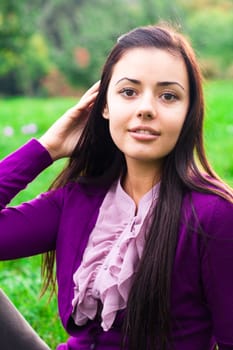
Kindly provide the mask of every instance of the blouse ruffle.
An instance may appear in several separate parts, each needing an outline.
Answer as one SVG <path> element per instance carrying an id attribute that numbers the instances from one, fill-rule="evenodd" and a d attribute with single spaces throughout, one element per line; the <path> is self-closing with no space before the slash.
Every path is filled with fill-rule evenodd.
<path id="1" fill-rule="evenodd" d="M 88 244 L 85 250 L 82 262 L 80 266 L 74 275 L 74 283 L 75 283 L 73 304 L 73 319 L 77 325 L 84 325 L 90 319 L 94 319 L 98 310 L 99 299 L 102 303 L 101 317 L 102 319 L 101 327 L 106 331 L 111 327 L 115 319 L 117 311 L 125 308 L 135 272 L 143 251 L 146 229 L 151 217 L 151 212 L 158 196 L 158 191 L 159 185 L 157 185 L 141 198 L 138 208 L 137 215 L 135 215 L 136 206 L 134 202 L 123 189 L 119 181 L 112 185 L 105 198 L 100 209 L 100 213 L 95 226 L 90 236 Z"/>

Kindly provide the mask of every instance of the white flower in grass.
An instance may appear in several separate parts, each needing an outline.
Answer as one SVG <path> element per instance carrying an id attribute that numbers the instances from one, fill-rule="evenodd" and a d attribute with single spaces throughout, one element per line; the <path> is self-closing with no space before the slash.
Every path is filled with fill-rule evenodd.
<path id="1" fill-rule="evenodd" d="M 38 130 L 38 128 L 36 124 L 34 123 L 29 123 L 31 124 L 23 125 L 21 128 L 21 132 L 24 134 L 35 134 Z"/>
<path id="2" fill-rule="evenodd" d="M 233 125 L 228 125 L 227 127 L 227 131 L 232 134 L 233 134 Z"/>
<path id="3" fill-rule="evenodd" d="M 9 126 L 7 126 L 3 128 L 3 135 L 7 137 L 12 137 L 14 135 L 14 131 L 13 127 Z"/>

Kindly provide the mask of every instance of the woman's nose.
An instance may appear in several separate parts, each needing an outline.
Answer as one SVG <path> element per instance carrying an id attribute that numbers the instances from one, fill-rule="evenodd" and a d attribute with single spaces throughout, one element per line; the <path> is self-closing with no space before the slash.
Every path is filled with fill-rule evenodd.
<path id="1" fill-rule="evenodd" d="M 152 112 L 148 111 L 141 111 L 137 113 L 137 117 L 147 119 L 153 119 L 154 117 Z"/>
<path id="2" fill-rule="evenodd" d="M 137 116 L 138 118 L 151 119 L 155 118 L 156 114 L 156 110 L 155 103 L 152 98 L 148 97 L 146 97 L 142 99 L 138 107 L 137 114 Z"/>

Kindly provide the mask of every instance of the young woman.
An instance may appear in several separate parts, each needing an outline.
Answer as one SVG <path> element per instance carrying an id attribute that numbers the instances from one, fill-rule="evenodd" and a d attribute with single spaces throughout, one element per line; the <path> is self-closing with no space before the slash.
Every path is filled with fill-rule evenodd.
<path id="1" fill-rule="evenodd" d="M 0 217 L 0 259 L 10 259 L 44 253 L 45 287 L 54 283 L 52 269 L 56 251 L 56 263 L 59 310 L 63 325 L 70 336 L 66 344 L 57 345 L 59 350 L 116 349 L 143 350 L 147 349 L 160 350 L 211 350 L 217 343 L 220 350 L 233 349 L 233 274 L 233 194 L 231 189 L 218 178 L 211 168 L 206 158 L 203 145 L 203 116 L 204 110 L 201 75 L 193 50 L 184 36 L 165 26 L 150 26 L 138 28 L 120 37 L 110 54 L 103 69 L 101 80 L 88 90 L 77 105 L 69 110 L 38 140 L 33 139 L 1 162 L 0 171 L 0 197 L 2 210 Z M 70 157 L 69 164 L 55 182 L 51 190 L 29 202 L 13 208 L 6 206 L 14 196 L 55 160 L 63 157 Z"/>

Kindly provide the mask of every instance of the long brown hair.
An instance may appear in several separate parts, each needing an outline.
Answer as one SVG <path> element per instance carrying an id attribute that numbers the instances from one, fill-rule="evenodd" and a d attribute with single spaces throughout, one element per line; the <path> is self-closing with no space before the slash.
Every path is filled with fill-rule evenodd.
<path id="1" fill-rule="evenodd" d="M 106 102 L 106 94 L 114 66 L 123 56 L 126 51 L 136 47 L 151 47 L 165 50 L 178 55 L 184 60 L 189 78 L 190 96 L 190 103 L 186 118 L 177 144 L 168 156 L 164 159 L 159 197 L 154 213 L 152 225 L 146 235 L 146 241 L 143 255 L 138 267 L 133 285 L 129 295 L 124 328 L 124 335 L 130 350 L 136 350 L 154 349 L 165 350 L 168 343 L 170 331 L 170 303 L 171 273 L 174 260 L 181 209 L 182 200 L 185 192 L 192 190 L 209 193 L 215 193 L 231 201 L 233 200 L 232 190 L 219 179 L 212 169 L 207 160 L 203 144 L 203 128 L 204 106 L 201 73 L 193 50 L 187 39 L 181 34 L 166 25 L 157 25 L 137 28 L 120 37 L 110 53 L 103 68 L 99 92 L 89 117 L 88 122 L 67 166 L 56 180 L 53 186 L 55 188 L 65 185 L 68 181 L 83 181 L 87 183 L 94 182 L 98 185 L 103 183 L 110 184 L 119 177 L 126 165 L 123 154 L 117 148 L 113 142 L 109 130 L 108 121 L 101 116 Z M 45 286 L 47 287 L 52 279 L 52 268 L 54 260 L 54 252 L 46 254 L 44 262 Z M 123 341 L 123 346 L 127 343 Z"/>

